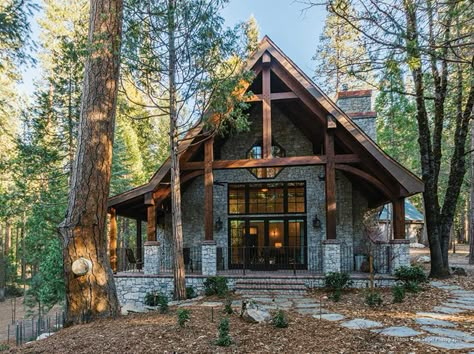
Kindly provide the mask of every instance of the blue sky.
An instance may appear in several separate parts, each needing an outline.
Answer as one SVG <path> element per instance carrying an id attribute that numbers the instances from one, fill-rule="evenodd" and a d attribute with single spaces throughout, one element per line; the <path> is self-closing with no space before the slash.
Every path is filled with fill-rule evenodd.
<path id="1" fill-rule="evenodd" d="M 311 77 L 314 71 L 314 63 L 311 59 L 314 54 L 324 24 L 325 10 L 322 6 L 303 11 L 304 6 L 293 0 L 231 0 L 222 13 L 227 25 L 232 26 L 240 22 L 245 21 L 253 14 L 259 25 L 261 37 L 268 35 L 297 65 Z M 39 78 L 40 72 L 35 68 L 29 68 L 24 72 L 21 90 L 29 94 L 33 92 L 33 81 Z M 37 38 L 38 27 L 34 19 L 32 25 L 34 32 L 33 37 Z"/>

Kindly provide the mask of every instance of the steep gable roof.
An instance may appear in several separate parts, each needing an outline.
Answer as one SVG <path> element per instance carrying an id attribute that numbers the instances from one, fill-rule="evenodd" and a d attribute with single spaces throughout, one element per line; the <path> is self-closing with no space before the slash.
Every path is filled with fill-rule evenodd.
<path id="1" fill-rule="evenodd" d="M 412 195 L 424 191 L 424 185 L 421 180 L 389 156 L 354 123 L 349 116 L 345 113 L 288 57 L 275 44 L 268 36 L 265 36 L 260 43 L 256 51 L 247 62 L 246 67 L 247 70 L 255 69 L 263 56 L 267 52 L 272 56 L 286 74 L 293 78 L 301 87 L 304 92 L 309 93 L 311 98 L 314 102 L 308 103 L 315 103 L 337 121 L 337 126 L 340 127 L 350 134 L 370 156 L 374 158 L 406 191 L 406 195 Z M 170 158 L 168 158 L 153 176 L 148 183 L 115 196 L 109 198 L 109 206 L 117 205 L 125 201 L 141 197 L 148 193 L 158 190 L 160 183 L 170 170 Z M 183 155 L 191 145 L 196 137 L 202 132 L 203 124 L 198 124 L 188 132 L 181 145 Z M 308 104 L 307 98 L 298 97 L 304 101 L 305 99 Z"/>

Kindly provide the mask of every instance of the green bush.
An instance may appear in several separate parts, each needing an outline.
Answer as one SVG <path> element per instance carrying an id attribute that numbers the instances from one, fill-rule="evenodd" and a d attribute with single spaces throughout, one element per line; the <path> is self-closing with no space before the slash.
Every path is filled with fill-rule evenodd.
<path id="1" fill-rule="evenodd" d="M 325 277 L 325 287 L 333 292 L 329 297 L 329 298 L 336 302 L 340 300 L 342 292 L 342 290 L 348 288 L 353 283 L 350 279 L 350 274 L 346 273 L 334 272 L 329 272 Z"/>
<path id="2" fill-rule="evenodd" d="M 409 281 L 405 283 L 404 284 L 404 288 L 407 292 L 416 293 L 420 292 L 421 290 L 421 289 L 418 282 L 414 281 Z"/>
<path id="3" fill-rule="evenodd" d="M 6 351 L 10 349 L 10 347 L 6 344 L 0 344 L 0 351 Z"/>
<path id="4" fill-rule="evenodd" d="M 418 266 L 403 266 L 401 267 L 400 267 L 395 270 L 395 274 L 396 278 L 404 283 L 413 282 L 419 283 L 418 284 L 427 282 L 427 277 L 422 267 Z"/>
<path id="5" fill-rule="evenodd" d="M 181 328 L 185 327 L 186 321 L 187 323 L 190 319 L 190 310 L 186 309 L 178 309 L 177 313 L 178 319 L 178 324 Z"/>
<path id="6" fill-rule="evenodd" d="M 277 328 L 287 328 L 288 326 L 288 321 L 284 311 L 280 310 L 275 314 L 275 315 L 272 320 L 272 325 Z"/>
<path id="7" fill-rule="evenodd" d="M 217 295 L 220 297 L 222 297 L 226 296 L 229 290 L 228 287 L 227 282 L 227 278 L 220 276 L 216 276 L 212 277 L 208 277 L 204 283 L 205 291 L 206 296 Z"/>
<path id="8" fill-rule="evenodd" d="M 188 287 L 186 287 L 186 295 L 187 299 L 191 299 L 197 297 L 197 294 L 194 288 L 190 286 Z"/>
<path id="9" fill-rule="evenodd" d="M 371 307 L 379 306 L 383 304 L 382 298 L 380 293 L 376 291 L 370 291 L 366 293 L 365 299 L 365 303 Z"/>
<path id="10" fill-rule="evenodd" d="M 159 306 L 160 308 L 160 312 L 165 314 L 168 310 L 168 298 L 164 295 L 158 292 L 154 291 L 154 292 L 147 293 L 145 296 L 145 300 L 144 301 L 145 305 L 154 307 Z"/>
<path id="11" fill-rule="evenodd" d="M 232 298 L 228 297 L 227 297 L 224 304 L 224 313 L 229 314 L 233 314 L 232 303 Z"/>
<path id="12" fill-rule="evenodd" d="M 217 346 L 222 346 L 226 347 L 231 345 L 233 343 L 232 339 L 229 334 L 230 327 L 228 318 L 223 318 L 220 322 L 218 328 L 218 333 L 219 333 L 218 338 L 216 341 Z"/>
<path id="13" fill-rule="evenodd" d="M 391 288 L 393 299 L 393 303 L 401 303 L 404 301 L 405 295 L 405 288 L 401 285 L 396 285 Z"/>

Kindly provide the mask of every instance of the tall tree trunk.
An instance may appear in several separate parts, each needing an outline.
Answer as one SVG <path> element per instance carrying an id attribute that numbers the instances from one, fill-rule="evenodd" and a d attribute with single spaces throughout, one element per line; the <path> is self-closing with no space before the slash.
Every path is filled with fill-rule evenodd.
<path id="1" fill-rule="evenodd" d="M 470 195 L 469 226 L 469 230 L 468 235 L 470 248 L 469 246 L 469 264 L 474 264 L 474 152 L 473 154 L 474 148 L 474 122 L 471 122 L 471 170 Z"/>
<path id="2" fill-rule="evenodd" d="M 66 288 L 66 325 L 82 323 L 98 318 L 116 316 L 119 309 L 114 281 L 106 249 L 107 245 L 106 236 L 107 202 L 110 185 L 113 140 L 120 61 L 120 49 L 122 29 L 123 0 L 92 0 L 90 12 L 89 43 L 90 52 L 85 67 L 85 75 L 82 100 L 78 144 L 71 183 L 68 207 L 65 219 L 60 226 L 60 231 L 63 241 L 64 276 Z M 77 276 L 72 272 L 72 263 L 82 257 L 92 262 L 92 266 L 85 275 Z"/>
<path id="3" fill-rule="evenodd" d="M 179 138 L 177 108 L 176 77 L 176 61 L 175 38 L 175 16 L 176 0 L 168 0 L 168 15 L 169 65 L 170 125 L 171 168 L 171 188 L 172 216 L 174 255 L 174 265 L 173 269 L 174 281 L 174 294 L 176 299 L 180 300 L 186 298 L 185 274 L 183 251 L 183 236 L 182 225 L 181 202 L 180 174 L 179 157 Z"/>
<path id="4" fill-rule="evenodd" d="M 4 239 L 1 226 L 0 227 L 0 302 L 3 302 L 5 299 L 6 277 L 6 265 L 4 253 Z"/>

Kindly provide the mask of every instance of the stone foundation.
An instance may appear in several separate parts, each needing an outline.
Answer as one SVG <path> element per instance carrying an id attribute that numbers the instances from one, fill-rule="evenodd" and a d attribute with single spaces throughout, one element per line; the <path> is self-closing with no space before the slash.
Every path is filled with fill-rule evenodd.
<path id="1" fill-rule="evenodd" d="M 405 266 L 410 266 L 409 244 L 409 240 L 402 239 L 400 240 L 395 239 L 390 241 L 391 251 L 391 273 L 393 274 L 398 267 Z"/>
<path id="2" fill-rule="evenodd" d="M 160 242 L 156 241 L 146 241 L 144 245 L 144 266 L 143 270 L 145 275 L 156 275 L 160 273 Z"/>
<path id="3" fill-rule="evenodd" d="M 324 240 L 322 244 L 323 250 L 323 273 L 326 274 L 330 272 L 341 272 L 341 240 Z"/>

